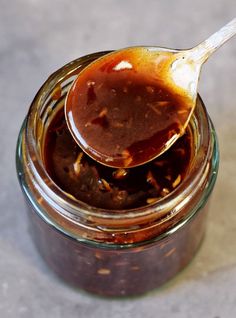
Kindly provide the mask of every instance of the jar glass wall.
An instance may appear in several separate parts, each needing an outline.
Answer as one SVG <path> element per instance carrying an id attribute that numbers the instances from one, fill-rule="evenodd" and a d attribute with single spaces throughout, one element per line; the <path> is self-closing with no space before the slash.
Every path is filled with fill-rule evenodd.
<path id="1" fill-rule="evenodd" d="M 34 100 L 19 135 L 16 157 L 17 172 L 21 187 L 28 203 L 28 212 L 32 236 L 39 251 L 49 265 L 57 274 L 68 282 L 85 290 L 103 295 L 134 295 L 142 293 L 159 286 L 172 277 L 188 264 L 196 252 L 205 233 L 208 199 L 213 189 L 217 174 L 219 157 L 215 132 L 201 98 L 198 97 L 196 109 L 189 125 L 194 141 L 194 153 L 188 175 L 176 189 L 168 195 L 157 202 L 140 208 L 119 211 L 95 208 L 78 200 L 58 187 L 49 176 L 44 165 L 44 149 L 45 137 L 49 124 L 58 112 L 62 109 L 67 92 L 76 75 L 87 65 L 106 52 L 102 52 L 83 57 L 72 62 L 52 74 L 39 91 Z"/>

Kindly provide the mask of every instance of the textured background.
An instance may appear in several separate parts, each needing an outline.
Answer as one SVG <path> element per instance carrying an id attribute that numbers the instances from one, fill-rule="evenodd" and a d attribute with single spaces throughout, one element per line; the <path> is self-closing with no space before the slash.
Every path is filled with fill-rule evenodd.
<path id="1" fill-rule="evenodd" d="M 32 245 L 28 232 L 23 200 L 16 178 L 14 160 L 15 143 L 19 129 L 32 99 L 40 86 L 50 73 L 71 60 L 90 52 L 141 44 L 181 48 L 192 47 L 234 17 L 236 4 L 234 0 L 200 0 L 196 1 L 182 0 L 145 0 L 79 0 L 75 1 L 57 0 L 0 0 L 0 173 L 0 200 L 1 204 L 0 229 L 0 317 L 41 317 L 118 318 L 184 317 L 221 318 L 236 317 L 236 169 L 235 165 L 236 147 L 236 38 L 222 48 L 208 61 L 203 70 L 199 89 L 218 132 L 221 154 L 221 162 L 218 180 L 212 200 L 207 236 L 204 243 L 196 257 L 189 267 L 166 286 L 145 296 L 130 300 L 110 300 L 98 298 L 70 288 L 59 281 L 43 262 Z"/>

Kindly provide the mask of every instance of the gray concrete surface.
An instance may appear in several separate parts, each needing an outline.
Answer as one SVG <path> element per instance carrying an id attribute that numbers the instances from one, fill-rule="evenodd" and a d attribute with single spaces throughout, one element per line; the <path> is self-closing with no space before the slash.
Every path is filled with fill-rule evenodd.
<path id="1" fill-rule="evenodd" d="M 221 154 L 221 162 L 218 180 L 212 200 L 207 236 L 202 247 L 194 260 L 188 268 L 166 286 L 143 297 L 127 300 L 110 300 L 98 298 L 72 289 L 61 282 L 48 269 L 36 252 L 29 236 L 22 195 L 16 179 L 14 160 L 15 143 L 19 129 L 31 101 L 39 87 L 49 74 L 70 60 L 90 52 L 141 44 L 181 48 L 192 47 L 235 16 L 236 0 L 200 0 L 196 1 L 182 0 L 175 1 L 167 0 L 101 0 L 91 1 L 81 0 L 73 1 L 57 0 L 0 0 L 0 164 L 0 204 L 1 208 L 0 223 L 0 318 L 16 317 L 45 318 L 64 317 L 95 318 L 99 317 L 126 318 L 132 317 L 139 318 L 165 317 L 188 318 L 196 317 L 209 318 L 236 318 L 236 166 L 236 38 L 226 45 L 211 58 L 203 69 L 199 90 L 206 104 L 218 132 Z"/>

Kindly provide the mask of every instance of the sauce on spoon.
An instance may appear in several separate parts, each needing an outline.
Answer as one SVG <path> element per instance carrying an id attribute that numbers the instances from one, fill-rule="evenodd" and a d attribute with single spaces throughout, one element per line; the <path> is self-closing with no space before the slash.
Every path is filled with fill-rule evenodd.
<path id="1" fill-rule="evenodd" d="M 169 75 L 168 70 L 174 59 L 172 52 L 164 52 L 158 53 L 154 50 L 142 47 L 135 47 L 114 52 L 103 57 L 90 64 L 76 79 L 67 97 L 66 107 L 67 123 L 73 136 L 87 154 L 99 162 L 112 167 L 133 167 L 152 160 L 158 154 L 164 152 L 170 140 L 172 141 L 184 133 L 186 123 L 192 112 L 192 100 L 181 87 L 175 86 Z"/>

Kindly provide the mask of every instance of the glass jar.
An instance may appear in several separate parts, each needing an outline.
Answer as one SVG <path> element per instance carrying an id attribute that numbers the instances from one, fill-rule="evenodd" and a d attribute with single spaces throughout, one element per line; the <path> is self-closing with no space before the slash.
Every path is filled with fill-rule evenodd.
<path id="1" fill-rule="evenodd" d="M 45 134 L 52 119 L 63 106 L 67 92 L 76 75 L 89 63 L 107 52 L 101 52 L 85 56 L 66 65 L 51 75 L 41 88 L 34 99 L 21 129 L 17 144 L 16 160 L 17 172 L 22 191 L 28 204 L 28 213 L 32 237 L 40 253 L 48 264 L 58 275 L 71 284 L 93 293 L 112 296 L 137 295 L 158 287 L 175 275 L 187 265 L 193 257 L 199 247 L 205 233 L 208 199 L 213 189 L 217 174 L 219 160 L 218 149 L 215 131 L 202 101 L 198 95 L 196 108 L 189 125 L 193 135 L 194 143 L 194 153 L 190 168 L 189 173 L 179 186 L 171 193 L 157 202 L 140 208 L 120 211 L 100 209 L 87 205 L 60 189 L 52 180 L 47 173 L 44 166 L 44 144 Z"/>

